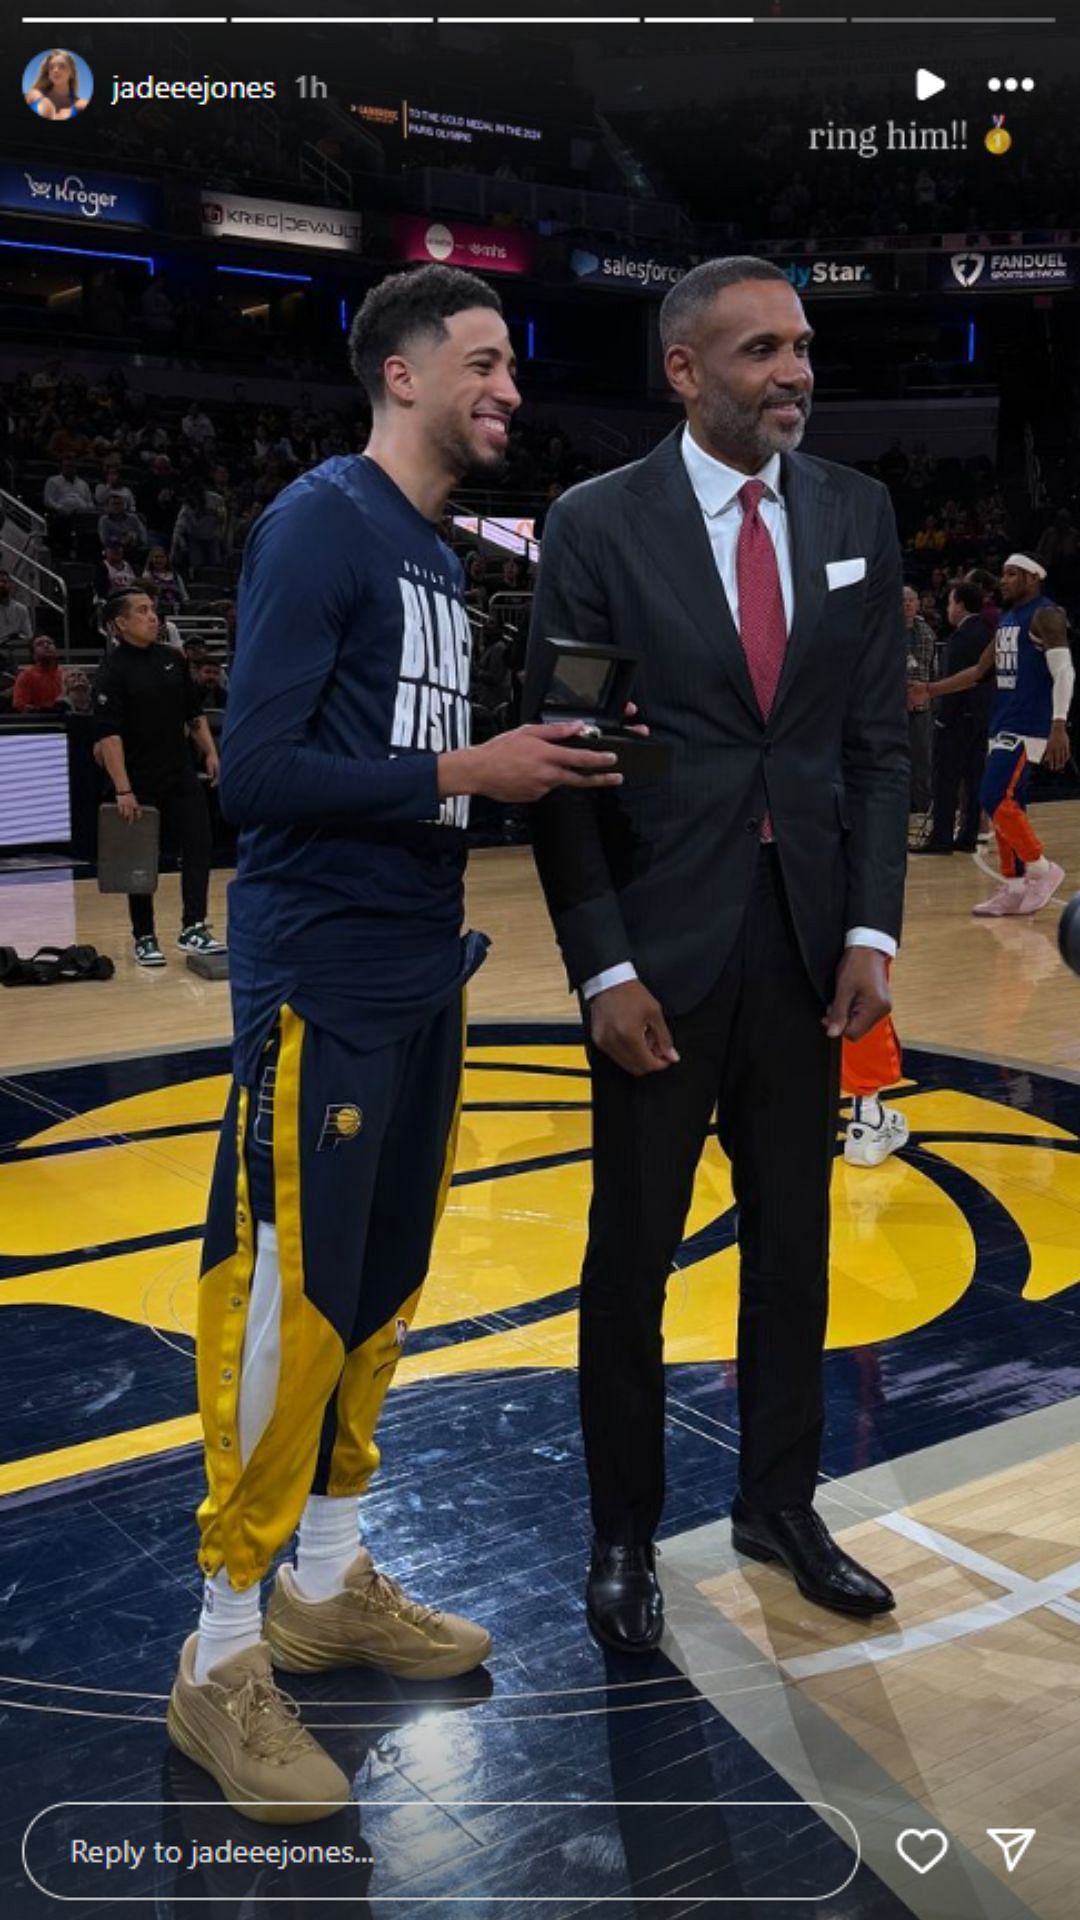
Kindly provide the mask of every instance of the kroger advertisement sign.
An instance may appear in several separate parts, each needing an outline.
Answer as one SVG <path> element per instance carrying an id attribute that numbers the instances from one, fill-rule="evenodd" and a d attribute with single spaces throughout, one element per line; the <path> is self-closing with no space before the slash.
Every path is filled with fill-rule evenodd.
<path id="1" fill-rule="evenodd" d="M 81 168 L 77 170 L 35 163 L 26 165 L 0 164 L 0 209 L 98 225 L 154 226 L 159 224 L 160 196 L 157 187 L 149 182 L 121 178 Z"/>

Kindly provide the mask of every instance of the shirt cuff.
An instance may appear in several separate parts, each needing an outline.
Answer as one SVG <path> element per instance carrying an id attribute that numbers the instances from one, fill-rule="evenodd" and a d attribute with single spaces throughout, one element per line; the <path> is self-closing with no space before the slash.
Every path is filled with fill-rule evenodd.
<path id="1" fill-rule="evenodd" d="M 865 927 L 856 927 L 846 932 L 845 947 L 868 947 L 879 951 L 894 959 L 898 949 L 896 940 L 883 932 Z"/>
<path id="2" fill-rule="evenodd" d="M 608 968 L 585 981 L 580 989 L 587 1002 L 601 992 L 615 986 L 638 978 L 634 964 L 628 961 Z"/>

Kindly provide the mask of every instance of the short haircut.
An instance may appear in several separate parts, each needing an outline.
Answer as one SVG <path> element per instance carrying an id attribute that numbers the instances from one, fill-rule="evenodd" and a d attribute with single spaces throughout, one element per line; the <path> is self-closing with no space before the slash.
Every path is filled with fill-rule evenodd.
<path id="1" fill-rule="evenodd" d="M 706 261 L 691 269 L 669 290 L 661 305 L 659 322 L 661 342 L 665 352 L 673 345 L 688 338 L 696 327 L 704 310 L 720 292 L 731 286 L 753 280 L 780 280 L 791 284 L 788 274 L 772 262 L 753 256 L 734 255 Z"/>
<path id="2" fill-rule="evenodd" d="M 460 312 L 483 307 L 502 314 L 502 303 L 494 289 L 473 273 L 438 265 L 430 265 L 388 276 L 368 292 L 353 319 L 349 337 L 349 355 L 352 371 L 365 389 L 373 406 L 385 399 L 384 366 L 387 357 L 401 352 L 418 336 L 425 335 L 439 343 L 447 337 L 446 320 Z"/>
<path id="3" fill-rule="evenodd" d="M 125 614 L 130 601 L 135 598 L 148 598 L 153 602 L 154 595 L 143 585 L 137 582 L 128 587 L 109 595 L 105 601 L 103 610 L 106 621 L 111 624 L 116 618 Z"/>
<path id="4" fill-rule="evenodd" d="M 981 612 L 984 601 L 984 590 L 972 579 L 960 578 L 949 582 L 949 593 L 965 610 L 970 615 L 977 615 Z"/>
<path id="5" fill-rule="evenodd" d="M 984 594 L 996 596 L 999 588 L 998 578 L 990 571 L 981 567 L 969 568 L 966 578 L 981 588 Z"/>

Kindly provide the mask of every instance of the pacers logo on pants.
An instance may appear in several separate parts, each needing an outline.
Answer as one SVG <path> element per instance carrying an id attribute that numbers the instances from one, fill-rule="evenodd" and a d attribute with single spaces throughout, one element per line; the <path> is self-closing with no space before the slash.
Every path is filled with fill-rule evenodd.
<path id="1" fill-rule="evenodd" d="M 317 1148 L 319 1152 L 329 1148 L 336 1150 L 339 1146 L 356 1138 L 363 1129 L 363 1115 L 361 1109 L 351 1102 L 327 1105 L 323 1121 Z"/>

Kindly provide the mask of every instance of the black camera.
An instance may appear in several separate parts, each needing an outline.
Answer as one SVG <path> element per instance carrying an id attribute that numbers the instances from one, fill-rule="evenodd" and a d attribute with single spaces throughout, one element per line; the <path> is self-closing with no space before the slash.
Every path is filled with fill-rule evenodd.
<path id="1" fill-rule="evenodd" d="M 1080 891 L 1068 901 L 1061 915 L 1058 930 L 1058 944 L 1062 959 L 1074 974 L 1080 975 Z"/>

